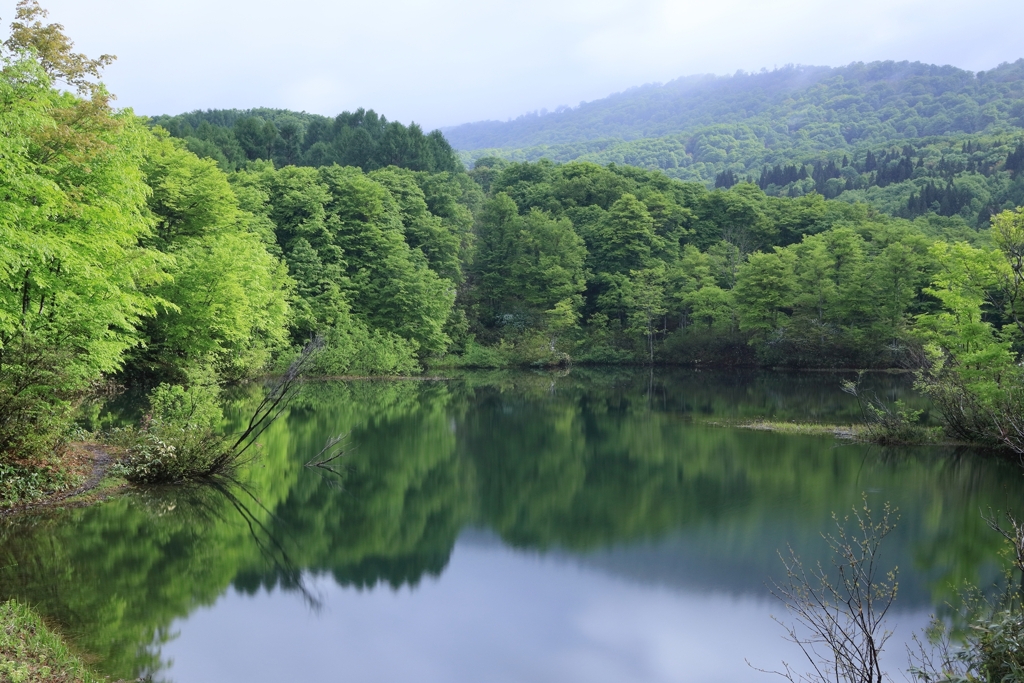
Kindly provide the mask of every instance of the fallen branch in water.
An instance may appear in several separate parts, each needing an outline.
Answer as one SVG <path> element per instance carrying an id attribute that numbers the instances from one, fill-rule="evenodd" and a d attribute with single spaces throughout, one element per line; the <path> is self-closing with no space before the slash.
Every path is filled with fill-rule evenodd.
<path id="1" fill-rule="evenodd" d="M 329 469 L 327 465 L 342 456 L 346 454 L 345 443 L 350 433 L 348 432 L 328 439 L 326 444 L 316 456 L 305 463 L 304 467 L 323 467 Z M 339 448 L 340 443 L 342 447 Z"/>

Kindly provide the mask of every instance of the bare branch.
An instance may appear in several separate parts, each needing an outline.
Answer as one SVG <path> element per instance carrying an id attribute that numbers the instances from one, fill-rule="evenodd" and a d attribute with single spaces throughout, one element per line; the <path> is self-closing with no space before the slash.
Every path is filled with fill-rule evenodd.
<path id="1" fill-rule="evenodd" d="M 832 551 L 831 572 L 819 564 L 808 570 L 791 547 L 786 556 L 779 552 L 787 577 L 784 583 L 773 582 L 770 592 L 783 603 L 793 619 L 791 623 L 776 619 L 786 630 L 784 638 L 800 648 L 810 667 L 807 673 L 799 673 L 783 661 L 783 671 L 771 671 L 794 683 L 882 683 L 891 679 L 881 668 L 880 655 L 892 634 L 885 626 L 884 620 L 897 595 L 897 568 L 883 573 L 879 563 L 881 541 L 895 528 L 896 512 L 886 503 L 880 519 L 875 521 L 864 497 L 863 506 L 841 520 L 834 514 L 837 531 L 822 536 Z"/>

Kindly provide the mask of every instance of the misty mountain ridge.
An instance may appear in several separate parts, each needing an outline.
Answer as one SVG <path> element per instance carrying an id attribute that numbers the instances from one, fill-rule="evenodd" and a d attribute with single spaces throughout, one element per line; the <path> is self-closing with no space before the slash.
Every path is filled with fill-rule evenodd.
<path id="1" fill-rule="evenodd" d="M 677 134 L 697 126 L 733 123 L 770 116 L 797 130 L 821 117 L 838 119 L 834 123 L 850 122 L 865 114 L 892 106 L 898 122 L 904 124 L 893 131 L 900 135 L 907 126 L 898 115 L 913 109 L 923 121 L 935 118 L 930 109 L 937 105 L 946 115 L 963 103 L 941 101 L 951 95 L 965 95 L 973 104 L 922 130 L 915 125 L 917 135 L 933 135 L 954 132 L 976 133 L 995 122 L 1024 118 L 1024 105 L 1017 112 L 997 105 L 1024 99 L 1024 59 L 976 73 L 951 66 L 930 65 L 918 62 L 856 62 L 843 67 L 793 66 L 755 73 L 738 72 L 731 76 L 698 75 L 679 78 L 664 84 L 643 85 L 590 102 L 544 114 L 528 114 L 510 121 L 482 121 L 440 129 L 457 150 L 525 148 L 612 139 L 624 141 Z M 847 144 L 866 137 L 853 125 L 842 132 Z M 996 105 L 996 111 L 978 111 L 990 103 Z"/>

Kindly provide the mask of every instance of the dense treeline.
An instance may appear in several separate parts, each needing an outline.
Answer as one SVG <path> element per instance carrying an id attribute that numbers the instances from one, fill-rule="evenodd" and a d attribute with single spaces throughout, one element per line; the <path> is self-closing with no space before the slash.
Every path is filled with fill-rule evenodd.
<path id="1" fill-rule="evenodd" d="M 715 186 L 726 188 L 743 181 L 754 182 L 769 195 L 796 197 L 815 191 L 829 199 L 839 197 L 846 201 L 868 203 L 886 213 L 910 218 L 931 213 L 949 217 L 960 217 L 968 226 L 985 227 L 993 215 L 1024 203 L 1024 177 L 1020 172 L 1024 166 L 1024 144 L 1019 136 L 951 136 L 910 141 L 902 145 L 837 152 L 807 163 L 782 163 L 762 167 L 759 173 L 747 174 L 731 169 L 715 175 Z"/>
<path id="2" fill-rule="evenodd" d="M 478 340 L 551 358 L 561 353 L 585 360 L 660 360 L 668 362 L 714 362 L 864 366 L 896 364 L 904 351 L 913 317 L 934 309 L 935 300 L 923 291 L 938 266 L 927 250 L 940 233 L 976 241 L 978 233 L 937 217 L 910 222 L 879 214 L 862 205 L 830 201 L 814 193 L 797 199 L 770 197 L 753 184 L 739 184 L 728 190 L 709 191 L 701 185 L 674 181 L 657 172 L 576 162 L 558 166 L 548 162 L 507 164 L 494 158 L 481 161 L 472 173 L 490 194 L 478 221 L 476 250 L 465 300 Z"/>
<path id="3" fill-rule="evenodd" d="M 333 164 L 358 167 L 367 171 L 392 166 L 430 172 L 454 172 L 462 169 L 462 164 L 441 132 L 436 130 L 426 135 L 415 122 L 407 126 L 370 111 L 344 112 L 333 119 L 319 115 L 271 109 L 247 110 L 208 110 L 179 115 L 154 117 L 149 122 L 167 130 L 172 136 L 184 139 L 188 149 L 198 155 L 215 159 L 223 170 L 232 171 L 243 167 L 247 161 L 270 160 L 277 165 L 324 166 Z"/>
<path id="4" fill-rule="evenodd" d="M 814 366 L 909 366 L 920 370 L 919 385 L 939 403 L 948 431 L 960 439 L 1024 452 L 1024 376 L 1020 360 L 1024 344 L 1024 209 L 1006 210 L 992 217 L 991 228 L 979 232 L 935 213 L 911 221 L 876 213 L 864 205 L 828 200 L 815 193 L 798 198 L 770 197 L 752 183 L 708 192 L 703 185 L 674 181 L 655 171 L 584 163 L 508 163 L 492 158 L 480 161 L 472 173 L 489 194 L 478 221 L 476 252 L 465 297 L 473 334 L 491 345 L 487 350 L 467 341 L 465 359 L 472 363 L 598 361 L 724 362 Z"/>
<path id="5" fill-rule="evenodd" d="M 76 406 L 91 392 L 113 383 L 155 386 L 152 426 L 179 419 L 177 434 L 211 429 L 218 421 L 217 386 L 275 371 L 315 337 L 327 341 L 308 370 L 321 374 L 411 372 L 447 350 L 458 321 L 452 310 L 481 190 L 463 173 L 433 173 L 394 166 L 365 171 L 355 166 L 275 167 L 273 161 L 253 161 L 229 175 L 212 159 L 199 157 L 161 128 L 110 106 L 110 96 L 96 78 L 110 57 L 92 60 L 75 52 L 59 25 L 42 23 L 46 13 L 32 0 L 23 0 L 2 53 L 0 124 L 3 128 L 0 231 L 0 499 L 8 501 L 35 495 L 46 485 L 66 486 L 71 482 L 59 459 L 72 430 Z M 359 113 L 380 135 L 380 150 L 397 135 L 424 142 L 444 139 Z M 139 437 L 156 461 L 183 457 L 159 431 Z M 324 141 L 333 128 L 321 126 Z"/>

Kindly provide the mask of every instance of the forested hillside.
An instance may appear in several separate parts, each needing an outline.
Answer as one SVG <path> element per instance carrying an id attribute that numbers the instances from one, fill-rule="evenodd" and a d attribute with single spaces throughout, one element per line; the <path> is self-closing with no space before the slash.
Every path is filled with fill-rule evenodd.
<path id="1" fill-rule="evenodd" d="M 708 124 L 767 123 L 777 138 L 808 138 L 834 146 L 838 138 L 846 143 L 887 141 L 897 136 L 906 137 L 979 132 L 994 124 L 1024 125 L 1024 59 L 976 74 L 953 67 L 904 62 L 854 63 L 844 67 L 788 66 L 771 71 L 722 77 L 693 75 L 664 84 L 640 86 L 609 97 L 551 113 L 525 115 L 513 121 L 470 123 L 442 130 L 456 149 L 521 148 L 605 139 L 629 140 L 665 136 Z"/>
<path id="2" fill-rule="evenodd" d="M 392 165 L 419 171 L 456 171 L 462 167 L 450 145 L 438 130 L 425 135 L 416 123 L 407 126 L 362 109 L 332 118 L 299 112 L 263 108 L 248 110 L 210 110 L 172 116 L 159 116 L 150 120 L 151 125 L 158 125 L 176 137 L 184 139 L 187 148 L 198 155 L 215 159 L 224 171 L 236 170 L 249 161 L 258 159 L 271 160 L 277 165 L 322 166 L 335 163 L 345 166 L 356 166 L 368 171 Z"/>
<path id="3" fill-rule="evenodd" d="M 866 201 L 888 213 L 910 217 L 931 211 L 944 215 L 961 215 L 971 224 L 985 224 L 991 214 L 1024 202 L 1024 192 L 1018 180 L 1024 136 L 1024 59 L 977 74 L 952 67 L 886 62 L 855 64 L 840 68 L 788 67 L 774 71 L 725 77 L 691 77 L 659 86 L 644 86 L 572 109 L 541 115 L 528 115 L 507 123 L 483 122 L 450 128 L 443 131 L 468 164 L 487 155 L 525 162 L 546 158 L 560 163 L 576 159 L 660 169 L 671 177 L 725 187 L 742 180 L 756 182 L 771 195 L 800 196 L 812 191 L 850 201 Z"/>

